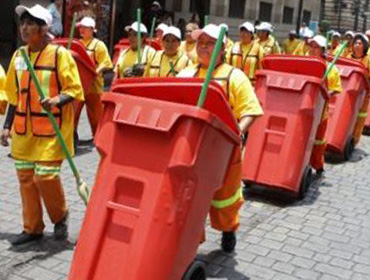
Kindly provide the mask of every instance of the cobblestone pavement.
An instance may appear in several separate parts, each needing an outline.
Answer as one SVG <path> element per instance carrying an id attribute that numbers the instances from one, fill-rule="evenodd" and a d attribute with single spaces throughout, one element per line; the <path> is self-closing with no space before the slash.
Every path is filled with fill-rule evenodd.
<path id="1" fill-rule="evenodd" d="M 230 279 L 234 280 L 249 279 L 284 279 L 320 279 L 324 280 L 337 279 L 370 279 L 370 158 L 366 154 L 370 149 L 370 137 L 364 137 L 361 144 L 349 163 L 341 163 L 335 159 L 331 159 L 332 164 L 328 165 L 326 177 L 312 186 L 307 197 L 301 201 L 295 202 L 279 193 L 253 188 L 245 193 L 247 199 L 242 211 L 241 229 L 238 234 L 238 246 L 235 254 L 225 254 L 219 251 L 219 233 L 207 228 L 207 240 L 199 250 L 199 259 L 206 262 L 209 279 Z M 75 190 L 75 182 L 66 164 L 63 169 L 62 176 L 70 209 L 70 237 L 68 242 L 62 243 L 55 242 L 52 237 L 52 226 L 47 217 L 46 237 L 38 243 L 17 248 L 10 246 L 9 240 L 21 231 L 21 213 L 19 192 L 12 160 L 7 157 L 9 150 L 0 147 L 0 279 L 10 279 L 14 280 L 29 279 L 45 280 L 66 279 L 73 254 L 73 250 L 84 213 L 84 207 Z M 99 157 L 94 149 L 86 145 L 81 149 L 76 161 L 81 170 L 82 175 L 91 186 Z M 81 131 L 82 138 L 89 138 L 89 129 L 84 118 Z M 4 121 L 0 118 L 0 125 Z"/>

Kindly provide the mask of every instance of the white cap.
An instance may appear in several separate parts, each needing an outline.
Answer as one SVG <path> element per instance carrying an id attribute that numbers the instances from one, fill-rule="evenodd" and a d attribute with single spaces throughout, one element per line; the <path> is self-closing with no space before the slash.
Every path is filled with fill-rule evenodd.
<path id="1" fill-rule="evenodd" d="M 162 8 L 161 5 L 158 1 L 153 1 L 152 6 L 156 6 L 160 8 L 161 9 Z"/>
<path id="2" fill-rule="evenodd" d="M 355 35 L 353 31 L 347 31 L 345 34 L 345 36 L 349 36 L 354 37 Z"/>
<path id="3" fill-rule="evenodd" d="M 313 38 L 314 34 L 312 30 L 308 29 L 305 29 L 302 35 L 303 38 L 309 38 L 309 39 Z"/>
<path id="4" fill-rule="evenodd" d="M 160 30 L 164 32 L 166 31 L 166 28 L 167 30 L 169 26 L 163 23 L 162 23 L 158 25 L 156 29 L 156 30 Z"/>
<path id="5" fill-rule="evenodd" d="M 370 36 L 370 30 L 367 30 L 365 34 L 367 35 L 365 36 Z"/>
<path id="6" fill-rule="evenodd" d="M 47 25 L 49 28 L 52 24 L 52 16 L 48 10 L 40 5 L 37 4 L 30 8 L 20 5 L 18 5 L 15 10 L 15 11 L 20 17 L 25 12 L 27 12 L 32 16 L 36 18 L 44 21 Z"/>
<path id="7" fill-rule="evenodd" d="M 290 30 L 289 35 L 297 35 L 296 30 Z"/>
<path id="8" fill-rule="evenodd" d="M 356 33 L 354 37 L 356 38 L 357 37 L 362 37 L 365 41 L 369 43 L 369 39 L 367 38 L 368 37 L 361 33 Z"/>
<path id="9" fill-rule="evenodd" d="M 317 35 L 310 41 L 313 42 L 317 43 L 320 47 L 325 48 L 326 46 L 327 41 L 325 37 L 321 35 Z"/>
<path id="10" fill-rule="evenodd" d="M 93 18 L 89 17 L 85 17 L 76 25 L 80 26 L 93 28 L 95 31 L 96 24 L 95 20 Z"/>
<path id="11" fill-rule="evenodd" d="M 239 26 L 239 30 L 243 28 L 252 33 L 255 33 L 255 28 L 253 24 L 249 22 L 245 22 Z"/>
<path id="12" fill-rule="evenodd" d="M 137 34 L 139 27 L 138 22 L 134 22 L 132 25 L 128 26 L 125 27 L 125 31 L 128 32 L 131 30 L 135 31 Z M 140 26 L 140 32 L 143 33 L 148 34 L 147 29 L 144 24 L 141 23 Z"/>
<path id="13" fill-rule="evenodd" d="M 259 31 L 264 31 L 273 32 L 273 28 L 271 24 L 267 22 L 262 22 L 260 25 L 256 26 L 256 30 Z"/>
<path id="14" fill-rule="evenodd" d="M 181 32 L 179 28 L 172 26 L 169 27 L 165 30 L 163 34 L 163 38 L 167 35 L 172 35 L 176 37 L 176 38 L 180 40 L 182 39 L 181 36 Z"/>
<path id="15" fill-rule="evenodd" d="M 221 29 L 221 27 L 225 27 L 226 28 L 226 32 L 230 31 L 229 30 L 229 26 L 225 23 L 221 23 L 219 26 Z"/>
<path id="16" fill-rule="evenodd" d="M 332 37 L 337 37 L 341 38 L 341 34 L 339 32 L 335 31 L 334 30 Z"/>
<path id="17" fill-rule="evenodd" d="M 194 40 L 198 40 L 201 35 L 204 34 L 205 34 L 217 40 L 219 35 L 221 31 L 221 28 L 218 26 L 214 24 L 209 24 L 202 29 L 195 30 L 192 32 L 192 36 Z M 226 44 L 227 40 L 226 36 L 224 36 L 223 41 L 224 44 Z"/>

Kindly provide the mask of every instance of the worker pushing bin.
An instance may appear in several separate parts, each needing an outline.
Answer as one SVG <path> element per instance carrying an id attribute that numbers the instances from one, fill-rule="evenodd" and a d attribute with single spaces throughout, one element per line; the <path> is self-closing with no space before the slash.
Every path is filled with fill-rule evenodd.
<path id="1" fill-rule="evenodd" d="M 95 184 L 80 234 L 69 276 L 70 280 L 118 279 L 143 280 L 181 280 L 193 261 L 202 235 L 206 217 L 215 191 L 222 185 L 234 150 L 240 148 L 237 123 L 225 98 L 222 88 L 215 82 L 210 83 L 204 109 L 195 107 L 203 82 L 199 79 L 159 79 L 129 79 L 117 80 L 112 88 L 112 92 L 104 95 L 103 100 L 105 106 L 104 115 L 96 135 L 96 145 L 102 157 L 100 162 Z M 190 279 L 190 274 L 183 279 Z"/>
<path id="2" fill-rule="evenodd" d="M 88 93 L 91 86 L 97 74 L 96 74 L 94 62 L 91 59 L 87 53 L 83 45 L 77 40 L 75 39 L 71 41 L 71 46 L 70 50 L 74 59 L 75 59 L 78 69 L 79 74 L 83 89 L 85 94 Z M 58 39 L 54 39 L 52 43 L 66 47 L 67 47 L 69 39 L 64 38 L 60 38 Z"/>
<path id="3" fill-rule="evenodd" d="M 357 118 L 358 113 L 360 109 L 367 91 L 368 91 L 367 78 L 367 72 L 364 66 L 359 62 L 342 58 L 337 63 L 337 68 L 339 69 L 343 88 L 343 92 L 340 94 L 332 96 L 329 100 L 328 127 L 325 139 L 327 140 L 327 150 L 335 153 L 339 153 L 343 155 L 345 160 L 349 159 L 354 149 L 353 133 Z"/>
<path id="4" fill-rule="evenodd" d="M 322 84 L 322 78 L 326 69 L 325 61 L 312 57 L 274 56 L 268 56 L 263 62 L 263 70 L 257 72 L 256 92 L 263 107 L 265 114 L 255 124 L 251 129 L 247 140 L 246 153 L 243 164 L 243 178 L 247 184 L 253 183 L 294 192 L 303 196 L 309 187 L 311 174 L 310 159 L 317 129 L 320 121 L 327 93 Z M 309 62 L 310 67 L 306 67 Z"/>

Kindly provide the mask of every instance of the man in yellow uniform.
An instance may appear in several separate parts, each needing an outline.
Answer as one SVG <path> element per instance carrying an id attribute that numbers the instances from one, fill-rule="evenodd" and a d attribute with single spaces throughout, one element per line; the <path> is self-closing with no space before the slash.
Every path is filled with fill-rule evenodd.
<path id="1" fill-rule="evenodd" d="M 7 101 L 6 96 L 4 90 L 6 78 L 6 75 L 4 70 L 2 66 L 0 64 L 0 115 L 6 114 L 5 113 L 7 105 Z"/>
<path id="2" fill-rule="evenodd" d="M 369 42 L 368 37 L 363 34 L 359 33 L 355 34 L 354 38 L 353 53 L 347 57 L 353 59 L 362 63 L 368 71 L 368 76 L 370 72 L 370 55 L 368 54 L 369 46 Z M 368 110 L 370 97 L 368 92 L 365 97 L 359 112 L 354 130 L 353 135 L 354 145 L 357 145 L 359 143 L 363 130 L 365 126 L 365 122 L 368 115 Z"/>
<path id="3" fill-rule="evenodd" d="M 0 137 L 2 145 L 8 145 L 8 140 L 11 135 L 11 154 L 14 159 L 20 186 L 22 201 L 23 225 L 24 231 L 12 241 L 12 245 L 19 245 L 39 239 L 43 236 L 44 224 L 43 219 L 42 200 L 54 226 L 54 238 L 63 239 L 68 236 L 67 220 L 68 214 L 65 197 L 59 174 L 65 155 L 57 138 L 54 130 L 45 111 L 49 111 L 54 115 L 69 150 L 73 155 L 73 135 L 74 119 L 73 100 L 83 100 L 82 88 L 76 64 L 69 51 L 62 47 L 50 44 L 47 36 L 52 20 L 50 13 L 40 5 L 36 5 L 31 8 L 16 6 L 16 12 L 20 17 L 20 31 L 23 41 L 27 44 L 26 48 L 33 66 L 47 97 L 41 101 L 31 77 L 26 64 L 18 49 L 11 60 L 7 77 L 5 90 L 9 104 L 9 107 L 3 130 Z"/>
<path id="4" fill-rule="evenodd" d="M 140 24 L 140 30 L 142 43 L 141 54 L 141 62 L 138 61 L 138 50 L 137 35 L 139 28 L 138 22 L 134 22 L 131 26 L 128 26 L 124 29 L 128 32 L 130 44 L 129 48 L 122 51 L 119 57 L 114 70 L 115 72 L 115 78 L 119 78 L 137 76 L 142 76 L 146 70 L 148 66 L 148 61 L 151 61 L 155 53 L 154 49 L 144 44 L 147 34 L 147 29 L 144 24 Z"/>
<path id="5" fill-rule="evenodd" d="M 226 60 L 230 65 L 243 71 L 252 83 L 254 86 L 255 80 L 255 71 L 262 68 L 261 62 L 264 56 L 264 51 L 258 42 L 254 40 L 254 35 L 255 29 L 253 24 L 249 22 L 246 22 L 239 26 L 240 34 L 240 42 L 236 42 L 232 48 L 232 49 L 227 52 L 226 56 Z"/>
<path id="6" fill-rule="evenodd" d="M 163 35 L 163 44 L 164 50 L 156 52 L 151 61 L 150 60 L 143 77 L 174 77 L 183 69 L 188 66 L 192 64 L 191 60 L 188 57 L 184 52 L 179 49 L 181 42 L 181 32 L 177 27 L 172 26 L 167 28 Z"/>
<path id="7" fill-rule="evenodd" d="M 291 30 L 289 33 L 289 38 L 285 39 L 282 45 L 283 53 L 286 54 L 292 55 L 302 41 L 297 38 L 296 30 Z"/>
<path id="8" fill-rule="evenodd" d="M 258 37 L 257 42 L 261 45 L 264 50 L 265 55 L 275 54 L 279 54 L 281 53 L 279 45 L 277 41 L 271 34 L 273 32 L 273 28 L 271 24 L 267 22 L 262 22 L 260 25 L 256 26 L 257 35 Z"/>
<path id="9" fill-rule="evenodd" d="M 328 123 L 328 103 L 326 102 L 323 113 L 322 117 L 321 122 L 318 128 L 314 145 L 311 157 L 311 166 L 315 169 L 318 176 L 322 175 L 324 171 L 324 156 L 326 148 L 326 144 L 325 137 L 326 132 Z M 331 96 L 342 92 L 342 87 L 340 75 L 338 68 L 334 66 L 330 72 L 327 79 L 329 95 Z M 310 55 L 319 57 L 324 58 L 325 51 L 326 45 L 326 38 L 320 35 L 316 35 L 312 40 L 310 44 L 311 48 Z"/>
<path id="10" fill-rule="evenodd" d="M 90 92 L 85 92 L 85 101 L 87 109 L 87 114 L 93 136 L 94 136 L 103 113 L 103 106 L 101 100 L 101 96 L 104 89 L 104 85 L 103 72 L 112 69 L 113 67 L 107 48 L 101 40 L 94 38 L 94 35 L 96 24 L 94 19 L 90 17 L 84 17 L 78 25 L 81 37 L 82 37 L 81 42 L 84 46 L 88 54 L 94 63 L 97 75 L 89 91 Z M 83 102 L 75 101 L 76 108 L 75 115 L 75 130 L 77 130 L 80 116 L 84 104 Z"/>
<path id="11" fill-rule="evenodd" d="M 193 31 L 199 29 L 199 28 L 198 24 L 194 23 L 190 23 L 186 25 L 185 35 L 185 39 L 182 43 L 181 41 L 180 50 L 181 50 L 187 54 L 187 55 L 191 60 L 194 64 L 197 63 L 197 56 L 196 47 L 196 43 L 192 37 L 191 35 Z"/>
<path id="12" fill-rule="evenodd" d="M 293 53 L 293 55 L 302 56 L 309 55 L 310 49 L 310 41 L 312 38 L 314 34 L 313 33 L 310 29 L 305 29 L 302 36 L 303 36 L 303 42 L 302 40 Z"/>
<path id="13" fill-rule="evenodd" d="M 214 195 L 210 211 L 211 226 L 216 229 L 223 232 L 221 247 L 226 252 L 230 252 L 234 250 L 236 243 L 236 237 L 235 233 L 239 226 L 239 210 L 243 202 L 241 183 L 241 172 L 242 162 L 241 147 L 237 147 L 234 152 L 231 165 L 226 176 L 224 185 Z M 223 88 L 227 99 L 233 111 L 235 118 L 239 121 L 240 135 L 244 136 L 257 117 L 263 114 L 263 112 L 252 86 L 249 80 L 242 71 L 231 66 L 223 62 L 222 59 L 225 54 L 226 38 L 224 38 L 223 47 L 217 58 L 216 68 L 212 74 L 213 80 L 217 81 Z M 210 23 L 201 30 L 197 30 L 193 32 L 194 39 L 197 40 L 197 49 L 199 64 L 185 68 L 177 77 L 194 77 L 205 78 L 206 74 L 216 42 L 220 32 L 220 27 Z"/>

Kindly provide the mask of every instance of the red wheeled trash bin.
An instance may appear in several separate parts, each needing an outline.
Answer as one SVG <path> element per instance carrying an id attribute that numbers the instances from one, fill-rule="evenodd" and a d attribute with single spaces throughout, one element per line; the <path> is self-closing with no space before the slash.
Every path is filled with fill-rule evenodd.
<path id="1" fill-rule="evenodd" d="M 75 39 L 71 42 L 71 48 L 70 50 L 76 62 L 78 69 L 82 86 L 85 94 L 88 93 L 91 86 L 93 82 L 97 75 L 95 70 L 95 66 L 89 55 L 87 53 L 82 43 Z M 68 39 L 64 38 L 61 38 L 53 40 L 53 44 L 57 44 L 62 46 L 67 47 L 68 43 Z"/>
<path id="2" fill-rule="evenodd" d="M 368 89 L 366 77 L 367 71 L 362 63 L 348 59 L 340 58 L 336 65 L 340 73 L 343 91 L 342 93 L 334 95 L 329 99 L 328 122 L 327 132 L 325 138 L 327 142 L 327 150 L 335 153 L 339 153 L 343 155 L 345 160 L 349 159 L 354 149 L 353 137 L 353 133 L 359 112 Z"/>
<path id="3" fill-rule="evenodd" d="M 103 95 L 104 115 L 96 135 L 96 145 L 101 156 L 98 172 L 75 252 L 69 276 L 69 280 L 123 280 L 170 280 L 193 279 L 195 273 L 201 279 L 205 279 L 204 271 L 199 267 L 192 266 L 201 237 L 205 221 L 214 192 L 223 183 L 234 149 L 240 148 L 235 120 L 218 84 L 212 83 L 209 89 L 205 109 L 194 107 L 201 89 L 202 81 L 198 79 L 176 79 L 125 79 L 116 81 L 111 92 Z"/>
<path id="4" fill-rule="evenodd" d="M 321 118 L 327 93 L 322 85 L 321 78 L 324 74 L 326 67 L 325 61 L 312 57 L 282 56 L 268 56 L 263 62 L 263 70 L 256 72 L 257 79 L 255 90 L 264 110 L 264 115 L 258 119 L 249 131 L 243 164 L 243 178 L 246 184 L 256 184 L 289 191 L 299 194 L 302 198 L 310 184 L 311 174 L 310 159 L 318 126 Z"/>

